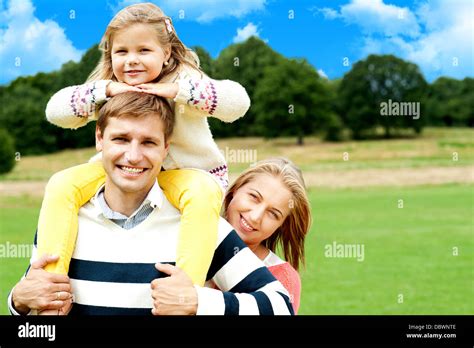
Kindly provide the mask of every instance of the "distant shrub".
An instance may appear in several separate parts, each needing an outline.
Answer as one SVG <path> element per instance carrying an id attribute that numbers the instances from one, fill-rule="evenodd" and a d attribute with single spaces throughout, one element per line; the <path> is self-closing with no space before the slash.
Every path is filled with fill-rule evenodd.
<path id="1" fill-rule="evenodd" d="M 13 138 L 11 137 L 5 129 L 0 128 L 0 174 L 7 173 L 11 171 L 15 165 L 15 150 Z"/>

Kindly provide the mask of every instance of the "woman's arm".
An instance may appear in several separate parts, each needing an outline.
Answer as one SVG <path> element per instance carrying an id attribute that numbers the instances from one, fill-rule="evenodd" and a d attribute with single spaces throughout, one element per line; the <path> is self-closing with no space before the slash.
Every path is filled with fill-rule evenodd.
<path id="1" fill-rule="evenodd" d="M 212 279 L 221 290 L 197 286 L 193 287 L 190 278 L 181 270 L 175 266 L 161 265 L 157 267 L 161 272 L 168 273 L 170 277 L 156 279 L 152 283 L 152 296 L 154 300 L 153 314 L 181 314 L 216 315 L 292 315 L 293 311 L 288 293 L 281 283 L 274 278 L 268 269 L 237 235 L 235 231 L 231 231 L 220 241 L 208 273 L 208 279 Z"/>
<path id="2" fill-rule="evenodd" d="M 196 287 L 198 294 L 198 309 L 197 314 L 253 315 L 294 315 L 288 292 L 280 282 L 275 278 L 264 264 L 247 246 L 228 223 L 223 221 L 232 229 L 219 244 L 216 250 L 207 278 L 212 280 L 222 292 L 216 289 Z"/>

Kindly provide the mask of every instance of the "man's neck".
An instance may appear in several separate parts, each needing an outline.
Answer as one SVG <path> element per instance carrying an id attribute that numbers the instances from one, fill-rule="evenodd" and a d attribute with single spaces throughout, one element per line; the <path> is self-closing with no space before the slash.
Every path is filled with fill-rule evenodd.
<path id="1" fill-rule="evenodd" d="M 104 190 L 104 197 L 106 202 L 110 209 L 114 211 L 122 214 L 128 217 L 132 215 L 140 206 L 143 202 L 153 186 L 151 186 L 149 190 L 145 191 L 135 192 L 124 192 L 116 188 L 111 185 L 107 185 L 107 181 Z"/>

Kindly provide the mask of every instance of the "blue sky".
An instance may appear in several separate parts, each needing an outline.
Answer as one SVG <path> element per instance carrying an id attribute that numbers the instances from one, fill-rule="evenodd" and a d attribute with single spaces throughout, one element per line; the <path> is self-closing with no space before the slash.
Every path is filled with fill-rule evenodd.
<path id="1" fill-rule="evenodd" d="M 304 57 L 322 74 L 331 79 L 340 77 L 351 68 L 352 64 L 370 54 L 393 54 L 418 64 L 425 77 L 431 82 L 442 75 L 461 79 L 474 76 L 474 58 L 473 35 L 474 1 L 467 0 L 279 0 L 152 0 L 172 18 L 178 35 L 187 46 L 202 45 L 215 59 L 222 49 L 233 43 L 244 40 L 251 35 L 255 35 L 266 41 L 273 49 L 288 57 Z M 99 41 L 109 21 L 118 10 L 129 4 L 140 2 L 135 0 L 98 0 L 90 1 L 68 0 L 0 0 L 0 64 L 3 68 L 0 77 L 0 84 L 6 84 L 18 76 L 56 70 L 65 62 L 71 60 L 77 61 L 88 48 Z"/>

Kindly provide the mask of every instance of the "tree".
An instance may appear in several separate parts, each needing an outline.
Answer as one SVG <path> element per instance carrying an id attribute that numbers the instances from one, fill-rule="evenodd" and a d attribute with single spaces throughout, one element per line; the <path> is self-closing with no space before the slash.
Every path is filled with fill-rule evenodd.
<path id="1" fill-rule="evenodd" d="M 341 110 L 343 110 L 343 118 L 346 124 L 352 131 L 354 138 L 359 139 L 366 136 L 378 126 L 382 126 L 385 130 L 385 136 L 390 138 L 392 129 L 412 128 L 419 134 L 426 119 L 422 116 L 417 119 L 415 115 L 395 116 L 382 116 L 381 109 L 384 102 L 390 105 L 402 105 L 398 103 L 417 103 L 420 108 L 424 107 L 424 97 L 427 85 L 418 67 L 414 64 L 406 62 L 392 55 L 370 55 L 364 60 L 357 62 L 349 72 L 344 75 L 339 90 L 339 97 L 341 101 Z M 423 108 L 419 112 L 423 116 Z"/>
<path id="2" fill-rule="evenodd" d="M 77 130 L 69 130 L 60 128 L 48 123 L 45 117 L 45 108 L 50 97 L 62 87 L 84 83 L 90 73 L 97 63 L 100 57 L 100 52 L 96 44 L 87 51 L 78 63 L 70 61 L 62 65 L 61 70 L 48 73 L 39 73 L 33 76 L 18 77 L 7 86 L 0 89 L 0 123 L 10 130 L 10 134 L 14 139 L 17 149 L 22 155 L 47 153 L 66 148 L 78 148 L 94 145 L 94 125 L 90 124 Z"/>
<path id="3" fill-rule="evenodd" d="M 461 102 L 464 107 L 464 111 L 462 114 L 462 119 L 465 120 L 465 125 L 470 127 L 474 127 L 474 78 L 465 78 L 463 81 L 463 85 L 461 98 Z"/>
<path id="4" fill-rule="evenodd" d="M 255 91 L 254 111 L 256 115 L 256 128 L 260 134 L 266 137 L 276 137 L 284 135 L 292 135 L 297 136 L 297 144 L 302 145 L 304 136 L 313 133 L 318 126 L 320 127 L 324 124 L 324 120 L 330 109 L 329 94 L 315 69 L 305 60 L 285 60 L 281 59 L 276 65 L 265 68 L 264 74 Z"/>
<path id="5" fill-rule="evenodd" d="M 0 128 L 0 174 L 6 173 L 10 172 L 13 168 L 15 164 L 15 148 L 13 139 L 4 128 Z"/>
<path id="6" fill-rule="evenodd" d="M 322 81 L 328 93 L 330 106 L 331 111 L 325 115 L 324 125 L 320 129 L 325 132 L 323 133 L 324 140 L 331 141 L 342 141 L 343 137 L 344 125 L 341 116 L 342 112 L 339 98 L 338 97 L 338 90 L 341 83 L 342 79 L 328 80 L 323 78 Z"/>
<path id="7" fill-rule="evenodd" d="M 210 124 L 214 134 L 220 136 L 244 136 L 257 135 L 258 133 L 254 125 L 256 116 L 253 105 L 256 101 L 255 90 L 263 77 L 265 68 L 277 64 L 280 60 L 285 59 L 281 55 L 272 50 L 268 45 L 261 40 L 255 37 L 250 37 L 247 41 L 229 46 L 222 51 L 214 63 L 215 72 L 213 77 L 217 79 L 228 79 L 236 81 L 244 86 L 251 100 L 252 104 L 249 110 L 244 117 L 230 124 L 225 124 L 213 118 L 210 119 Z"/>
<path id="8" fill-rule="evenodd" d="M 33 87 L 27 83 L 16 84 L 16 85 L 6 93 L 0 96 L 0 103 L 2 107 L 0 110 L 0 123 L 10 130 L 10 134 L 14 139 L 17 151 L 21 152 L 22 155 L 31 154 L 38 154 L 57 150 L 54 126 L 47 123 L 44 116 L 45 96 L 43 91 Z"/>
<path id="9" fill-rule="evenodd" d="M 432 124 L 437 125 L 444 125 L 449 127 L 454 126 L 474 126 L 474 117 L 473 113 L 474 107 L 474 79 L 470 78 L 466 78 L 462 81 L 446 77 L 440 77 L 430 86 L 427 101 L 427 112 L 431 117 Z"/>

